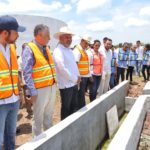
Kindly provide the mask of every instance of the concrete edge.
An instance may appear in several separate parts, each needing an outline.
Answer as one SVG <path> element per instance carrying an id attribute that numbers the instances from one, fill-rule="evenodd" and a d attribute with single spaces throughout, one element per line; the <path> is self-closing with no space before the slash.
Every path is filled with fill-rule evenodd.
<path id="1" fill-rule="evenodd" d="M 71 115 L 62 121 L 52 127 L 35 138 L 28 142 L 16 149 L 19 150 L 24 150 L 28 149 L 29 150 L 33 150 L 37 148 L 44 143 L 49 139 L 55 136 L 65 128 L 72 124 L 74 122 L 79 118 L 81 117 L 96 106 L 97 105 L 102 102 L 108 97 L 111 96 L 112 93 L 118 89 L 119 89 L 123 86 L 124 86 L 129 83 L 128 81 L 124 81 L 114 88 L 101 96 L 94 101 L 85 106 L 75 113 Z"/>
<path id="2" fill-rule="evenodd" d="M 143 90 L 143 94 L 146 95 L 150 95 L 150 81 L 148 81 L 145 86 Z"/>
<path id="3" fill-rule="evenodd" d="M 147 102 L 149 102 L 150 95 L 143 95 L 139 97 L 133 106 L 127 117 L 113 139 L 108 148 L 108 150 L 120 149 L 121 150 L 136 150 L 139 140 L 141 132 L 143 125 L 144 118 L 147 111 L 146 107 L 148 108 Z"/>

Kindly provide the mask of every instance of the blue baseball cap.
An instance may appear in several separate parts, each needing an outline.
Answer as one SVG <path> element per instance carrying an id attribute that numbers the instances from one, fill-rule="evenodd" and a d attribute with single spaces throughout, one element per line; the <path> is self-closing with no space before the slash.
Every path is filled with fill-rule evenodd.
<path id="1" fill-rule="evenodd" d="M 19 25 L 17 21 L 14 17 L 7 15 L 3 16 L 0 16 L 0 29 L 3 30 L 14 30 L 18 32 L 23 32 L 27 29 L 24 27 Z"/>

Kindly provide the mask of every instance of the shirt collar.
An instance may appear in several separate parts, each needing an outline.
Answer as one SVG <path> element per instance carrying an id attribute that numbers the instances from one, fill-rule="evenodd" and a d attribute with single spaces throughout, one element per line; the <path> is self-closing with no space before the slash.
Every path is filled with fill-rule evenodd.
<path id="1" fill-rule="evenodd" d="M 107 50 L 106 50 L 105 46 L 104 48 L 105 52 L 108 53 L 109 53 L 111 49 Z"/>
<path id="2" fill-rule="evenodd" d="M 60 43 L 59 42 L 58 47 L 60 47 L 62 49 L 67 49 L 67 50 L 71 48 L 66 48 L 65 46 Z"/>
<path id="3" fill-rule="evenodd" d="M 0 42 L 0 50 L 6 52 L 4 53 L 8 52 L 10 46 L 11 45 L 7 44 L 5 49 L 4 47 Z"/>
<path id="4" fill-rule="evenodd" d="M 80 44 L 78 44 L 77 47 L 82 50 L 86 51 L 85 48 L 84 50 Z"/>
<path id="5" fill-rule="evenodd" d="M 40 44 L 35 40 L 32 41 L 39 47 L 39 48 L 43 50 L 43 48 L 46 47 Z"/>

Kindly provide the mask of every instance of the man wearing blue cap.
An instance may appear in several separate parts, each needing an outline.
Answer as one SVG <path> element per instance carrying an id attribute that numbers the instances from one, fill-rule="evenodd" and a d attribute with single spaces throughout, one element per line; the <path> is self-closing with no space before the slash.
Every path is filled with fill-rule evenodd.
<path id="1" fill-rule="evenodd" d="M 10 16 L 6 15 L 8 16 L 0 16 L 0 150 L 2 150 L 4 144 L 4 149 L 9 150 L 14 150 L 15 148 L 15 141 L 16 129 L 17 115 L 19 107 L 19 100 L 18 81 L 18 67 L 16 54 L 15 43 L 18 37 L 18 32 L 22 32 L 25 31 L 25 27 L 19 26 L 17 21 L 14 17 Z"/>

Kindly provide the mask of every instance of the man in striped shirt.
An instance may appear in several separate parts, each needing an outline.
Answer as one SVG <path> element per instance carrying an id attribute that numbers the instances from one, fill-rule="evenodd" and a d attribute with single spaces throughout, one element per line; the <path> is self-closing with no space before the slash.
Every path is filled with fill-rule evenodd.
<path id="1" fill-rule="evenodd" d="M 50 39 L 50 34 L 49 29 L 46 25 L 40 24 L 35 27 L 34 31 L 34 35 L 35 39 L 24 47 L 22 54 L 22 58 L 23 72 L 25 82 L 27 86 L 27 89 L 28 93 L 26 93 L 28 102 L 33 104 L 33 123 L 32 128 L 33 136 L 36 136 L 43 132 L 42 131 L 47 129 L 51 127 L 52 125 L 52 117 L 54 106 L 55 99 L 56 95 L 56 87 L 54 65 L 52 57 L 50 51 L 49 47 L 47 45 Z"/>

